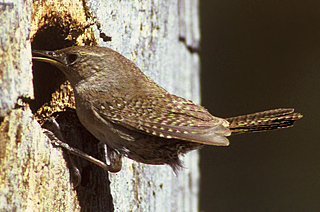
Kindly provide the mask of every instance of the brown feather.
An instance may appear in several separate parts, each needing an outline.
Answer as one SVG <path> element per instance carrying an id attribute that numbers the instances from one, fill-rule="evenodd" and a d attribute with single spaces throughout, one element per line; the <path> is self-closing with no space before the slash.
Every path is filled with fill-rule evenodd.
<path id="1" fill-rule="evenodd" d="M 294 109 L 290 108 L 281 108 L 245 115 L 235 117 L 227 118 L 226 119 L 230 124 L 229 128 L 233 134 L 248 132 L 264 131 L 269 130 L 284 128 L 293 126 L 294 122 L 303 117 L 300 113 L 294 113 Z"/>
<path id="2" fill-rule="evenodd" d="M 194 104 L 193 102 L 174 95 L 168 94 L 169 95 L 149 96 L 136 96 L 129 100 L 123 101 L 122 98 L 117 98 L 113 97 L 113 102 L 97 102 L 93 105 L 95 109 L 101 117 L 108 120 L 131 129 L 139 130 L 145 133 L 160 137 L 171 139 L 178 139 L 212 145 L 229 145 L 229 141 L 225 136 L 230 136 L 230 131 L 228 128 L 228 123 L 226 120 L 212 116 L 206 109 L 199 105 Z M 100 95 L 105 95 L 105 93 L 101 93 Z M 100 99 L 109 99 L 101 97 Z"/>

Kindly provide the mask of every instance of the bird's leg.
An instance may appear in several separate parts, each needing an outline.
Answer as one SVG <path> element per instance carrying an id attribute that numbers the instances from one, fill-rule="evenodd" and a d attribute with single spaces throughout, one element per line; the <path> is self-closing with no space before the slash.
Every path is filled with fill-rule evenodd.
<path id="1" fill-rule="evenodd" d="M 109 165 L 89 155 L 78 149 L 71 147 L 66 143 L 61 131 L 60 127 L 56 120 L 51 117 L 48 117 L 48 120 L 51 125 L 50 127 L 46 126 L 46 127 L 51 129 L 44 129 L 44 133 L 48 136 L 54 145 L 57 146 L 61 147 L 65 149 L 70 153 L 81 157 L 95 164 L 108 171 L 113 172 L 117 172 L 114 165 L 113 164 Z M 115 165 L 119 164 L 119 162 L 111 157 L 111 162 L 116 161 Z M 120 159 L 120 163 L 121 165 L 121 161 Z"/>
<path id="2" fill-rule="evenodd" d="M 62 147 L 68 150 L 68 155 L 70 162 L 71 162 L 74 176 L 76 176 L 77 179 L 75 184 L 74 187 L 76 187 L 80 184 L 81 180 L 81 175 L 79 169 L 76 167 L 72 158 L 70 155 L 70 146 L 66 143 L 65 143 L 58 138 L 53 132 L 47 129 L 43 128 L 43 133 L 47 135 L 53 145 Z M 55 130 L 56 134 L 61 135 L 62 137 L 59 136 L 63 141 L 64 139 L 61 133 L 59 128 L 56 128 L 59 130 Z M 52 123 L 51 121 L 50 123 Z"/>

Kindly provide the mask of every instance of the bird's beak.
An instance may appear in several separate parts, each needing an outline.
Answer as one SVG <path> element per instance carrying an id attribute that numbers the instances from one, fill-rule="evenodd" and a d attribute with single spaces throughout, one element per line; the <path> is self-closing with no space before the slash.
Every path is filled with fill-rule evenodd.
<path id="1" fill-rule="evenodd" d="M 34 50 L 33 50 L 32 53 L 32 59 L 43 62 L 49 63 L 56 66 L 60 66 L 63 65 L 63 62 L 59 55 L 58 55 L 53 51 Z"/>

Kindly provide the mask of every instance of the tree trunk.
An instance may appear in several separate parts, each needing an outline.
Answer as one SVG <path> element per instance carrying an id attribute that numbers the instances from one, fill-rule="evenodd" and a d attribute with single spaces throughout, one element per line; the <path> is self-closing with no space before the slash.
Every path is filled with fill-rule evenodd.
<path id="1" fill-rule="evenodd" d="M 142 71 L 170 92 L 199 103 L 199 58 L 196 52 L 199 41 L 198 4 L 196 0 L 167 0 L 123 1 L 119 0 L 107 1 L 90 0 L 80 1 L 31 0 L 23 1 L 10 0 L 0 4 L 0 40 L 1 44 L 0 53 L 1 60 L 0 91 L 0 211 L 174 211 L 198 211 L 199 164 L 199 159 L 197 150 L 184 156 L 184 167 L 176 176 L 169 166 L 146 165 L 124 158 L 122 170 L 118 173 L 107 173 L 100 168 L 82 159 L 72 156 L 73 160 L 60 148 L 54 146 L 42 131 L 41 125 L 46 115 L 56 116 L 66 139 L 71 145 L 104 160 L 104 147 L 83 128 L 72 111 L 64 111 L 65 107 L 74 107 L 72 92 L 68 83 L 58 69 L 45 64 L 34 64 L 31 68 L 31 48 L 42 50 L 53 50 L 73 45 L 96 45 L 110 47 L 135 62 Z M 73 175 L 72 160 L 81 173 L 81 183 L 75 188 L 78 178 Z M 57 117 L 53 112 L 61 111 Z"/>

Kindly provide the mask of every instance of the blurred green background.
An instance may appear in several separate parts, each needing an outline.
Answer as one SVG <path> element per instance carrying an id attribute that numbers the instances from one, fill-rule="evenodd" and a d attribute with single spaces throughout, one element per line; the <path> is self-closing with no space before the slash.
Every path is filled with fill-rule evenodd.
<path id="1" fill-rule="evenodd" d="M 262 211 L 267 212 L 280 211 L 301 212 L 320 211 L 320 96 L 320 1 L 308 0 L 301 1 L 293 0 L 270 0 L 266 1 L 258 0 L 200 0 L 201 29 L 202 35 L 201 49 L 200 53 L 202 66 L 201 79 L 202 104 L 215 116 L 228 117 L 282 107 L 293 107 L 305 116 L 292 128 L 269 132 L 237 135 L 229 138 L 231 143 L 229 147 L 222 147 L 206 146 L 201 151 L 201 184 L 200 211 L 209 212 L 213 211 L 240 212 Z"/>

